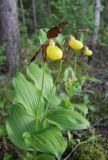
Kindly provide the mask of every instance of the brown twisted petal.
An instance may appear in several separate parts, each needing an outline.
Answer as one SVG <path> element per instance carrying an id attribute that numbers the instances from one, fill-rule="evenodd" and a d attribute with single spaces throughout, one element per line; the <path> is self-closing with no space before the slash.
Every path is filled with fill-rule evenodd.
<path id="1" fill-rule="evenodd" d="M 63 28 L 63 27 L 69 23 L 68 21 L 63 21 L 65 22 L 61 22 L 58 26 L 59 29 Z"/>
<path id="2" fill-rule="evenodd" d="M 50 29 L 47 33 L 47 38 L 49 39 L 57 37 L 60 32 L 60 31 L 58 27 L 54 27 Z"/>
<path id="3" fill-rule="evenodd" d="M 47 32 L 47 38 L 49 39 L 57 37 L 60 32 L 61 34 L 61 31 L 60 30 L 67 24 L 69 23 L 66 21 L 62 22 L 59 24 L 59 25 L 52 28 Z"/>
<path id="4" fill-rule="evenodd" d="M 36 52 L 32 58 L 31 59 L 29 63 L 28 64 L 28 65 L 34 61 L 39 53 L 39 51 L 40 49 L 37 51 Z"/>
<path id="5" fill-rule="evenodd" d="M 77 31 L 80 32 L 89 32 L 90 31 L 89 28 L 81 28 Z"/>
<path id="6" fill-rule="evenodd" d="M 49 44 L 50 43 L 48 43 L 44 45 L 42 49 L 42 53 L 43 61 L 47 61 L 47 57 L 46 54 L 47 56 L 46 50 Z"/>

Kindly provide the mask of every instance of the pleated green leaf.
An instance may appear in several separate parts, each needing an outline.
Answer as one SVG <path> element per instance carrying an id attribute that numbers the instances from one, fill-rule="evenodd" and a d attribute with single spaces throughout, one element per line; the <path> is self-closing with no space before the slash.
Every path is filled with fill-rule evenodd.
<path id="1" fill-rule="evenodd" d="M 80 113 L 72 111 L 73 110 L 65 109 L 59 109 L 61 110 L 57 110 L 52 113 L 51 113 L 46 117 L 48 122 L 52 124 L 54 124 L 58 126 L 60 128 L 64 130 L 74 130 L 85 129 L 89 127 L 90 125 L 89 121 L 83 117 Z"/>
<path id="2" fill-rule="evenodd" d="M 36 89 L 32 83 L 25 79 L 26 78 L 22 75 L 24 74 L 18 73 L 16 77 L 17 78 L 14 78 L 13 82 L 15 94 L 15 102 L 22 104 L 27 110 L 30 114 L 34 114 L 36 115 L 38 111 L 39 116 L 42 117 L 41 113 L 42 114 L 43 113 L 44 105 L 44 101 L 41 97 L 40 102 L 38 106 L 38 101 L 40 92 L 37 90 Z"/>
<path id="3" fill-rule="evenodd" d="M 35 160 L 56 160 L 52 155 L 46 154 L 39 154 L 41 155 L 37 156 Z"/>
<path id="4" fill-rule="evenodd" d="M 23 106 L 17 105 L 13 105 L 10 110 L 9 117 L 8 117 L 6 125 L 7 131 L 9 138 L 18 148 L 26 150 L 34 150 L 46 153 L 50 153 L 54 155 L 59 159 L 61 156 L 61 155 L 65 150 L 67 145 L 66 141 L 63 137 L 61 131 L 56 127 L 51 127 L 44 129 L 41 127 L 40 131 L 36 132 L 36 121 L 33 116 L 30 115 Z"/>
<path id="5" fill-rule="evenodd" d="M 10 110 L 6 125 L 6 127 L 8 134 L 9 138 L 18 148 L 26 150 L 31 150 L 32 148 L 26 144 L 24 140 L 23 135 L 25 132 L 33 134 L 35 133 L 35 121 L 34 117 L 29 114 L 24 107 L 23 107 L 19 105 L 13 105 Z"/>
<path id="6" fill-rule="evenodd" d="M 38 67 L 36 64 L 32 63 L 28 66 L 27 70 L 27 74 L 35 83 L 35 85 L 37 89 L 41 90 L 43 75 L 43 69 Z M 44 78 L 44 82 L 43 91 L 42 92 L 45 98 L 48 99 L 49 95 L 51 92 L 53 85 L 53 80 L 50 74 L 49 73 L 45 73 Z"/>
<path id="7" fill-rule="evenodd" d="M 73 105 L 71 106 L 78 109 L 84 113 L 84 114 L 88 114 L 88 108 L 86 104 L 82 103 L 77 103 L 79 104 L 75 103 L 77 104 L 74 103 L 70 105 Z"/>
<path id="8" fill-rule="evenodd" d="M 41 152 L 54 154 L 57 158 L 58 159 L 60 159 L 62 153 L 65 151 L 67 144 L 66 140 L 63 138 L 61 132 L 58 128 L 54 127 L 50 127 L 46 129 L 43 129 L 42 131 L 35 135 L 32 135 L 30 138 L 30 142 L 32 145 L 35 150 L 36 148 L 36 150 Z"/>

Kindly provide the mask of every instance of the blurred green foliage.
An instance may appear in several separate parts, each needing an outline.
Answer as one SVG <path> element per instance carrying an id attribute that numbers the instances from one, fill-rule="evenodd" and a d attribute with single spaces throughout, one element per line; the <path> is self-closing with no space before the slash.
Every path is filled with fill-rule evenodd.
<path id="1" fill-rule="evenodd" d="M 85 27 L 83 28 L 89 27 L 91 30 L 93 27 L 93 0 L 92 0 L 86 2 L 81 0 L 77 1 L 71 0 L 64 1 L 66 0 L 61 0 L 57 1 L 57 0 L 52 1 L 48 1 L 40 0 L 41 1 L 36 1 L 36 13 L 37 23 L 36 30 L 40 29 L 41 28 L 50 28 L 53 26 L 55 26 L 61 22 L 67 20 L 69 21 L 69 26 L 64 29 L 64 33 L 67 35 L 72 33 L 76 31 L 79 28 Z M 37 42 L 35 36 L 36 38 L 36 34 L 37 33 L 33 32 L 33 26 L 32 9 L 32 5 L 31 1 L 29 1 L 23 0 L 24 11 L 26 22 L 26 26 L 20 25 L 21 37 L 21 45 L 23 45 L 23 44 L 28 46 L 28 44 L 29 43 L 29 47 L 31 43 L 30 41 L 37 43 L 36 42 Z M 20 5 L 19 3 L 19 15 L 20 23 L 22 23 L 22 17 Z M 28 43 L 27 43 L 25 43 L 25 39 L 27 42 L 27 38 L 28 36 Z M 35 38 L 35 41 L 34 40 Z M 32 46 L 33 48 L 33 45 Z"/>
<path id="2" fill-rule="evenodd" d="M 82 28 L 89 28 L 90 32 L 86 34 L 85 32 L 85 37 L 84 42 L 87 38 L 89 41 L 92 36 L 93 31 L 94 27 L 94 7 L 95 1 L 93 0 L 88 0 L 90 1 L 84 0 L 80 0 L 76 1 L 72 0 L 55 0 L 51 1 L 45 0 L 36 1 L 35 7 L 36 11 L 36 19 L 37 23 L 36 26 L 36 30 L 34 33 L 33 26 L 33 14 L 32 1 L 27 0 L 23 0 L 23 5 L 25 20 L 25 27 L 22 20 L 22 11 L 20 1 L 18 3 L 19 19 L 20 23 L 21 43 L 22 48 L 28 48 L 29 52 L 33 52 L 37 46 L 38 44 L 37 38 L 36 38 L 38 33 L 37 33 L 40 28 L 50 28 L 53 26 L 55 26 L 61 22 L 66 20 L 70 22 L 69 23 L 63 30 L 64 34 L 68 35 L 75 32 L 77 29 Z M 101 45 L 108 46 L 107 43 L 108 36 L 107 32 L 108 28 L 106 14 L 104 1 L 102 1 L 100 11 L 101 9 L 100 28 L 100 32 L 99 41 Z"/>
<path id="3" fill-rule="evenodd" d="M 5 45 L 0 45 L 0 64 L 4 64 L 2 63 L 4 62 L 6 58 L 3 53 L 4 53 L 5 49 Z"/>

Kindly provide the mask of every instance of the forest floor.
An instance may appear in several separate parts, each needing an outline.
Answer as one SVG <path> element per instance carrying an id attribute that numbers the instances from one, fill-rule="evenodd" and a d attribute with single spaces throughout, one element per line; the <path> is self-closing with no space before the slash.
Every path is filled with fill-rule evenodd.
<path id="1" fill-rule="evenodd" d="M 97 99 L 98 105 L 97 105 L 100 118 L 100 119 L 96 126 L 97 128 L 100 132 L 104 136 L 108 139 L 108 123 L 104 123 L 107 122 L 108 122 L 108 52 L 107 52 L 103 50 L 102 52 L 101 50 L 101 53 L 95 55 L 92 62 L 93 68 L 91 72 L 90 70 L 90 75 L 91 75 L 98 79 L 102 81 L 102 83 L 95 85 L 95 84 L 91 86 L 91 87 L 95 89 L 95 90 L 98 94 L 97 95 Z"/>
<path id="2" fill-rule="evenodd" d="M 92 70 L 90 71 L 90 75 L 91 75 L 96 78 L 102 81 L 98 84 L 93 84 L 92 83 L 91 88 L 96 91 L 94 92 L 96 93 L 95 96 L 94 100 L 93 100 L 97 110 L 93 117 L 92 116 L 93 122 L 94 128 L 95 128 L 97 133 L 100 134 L 103 140 L 103 146 L 106 145 L 105 150 L 106 148 L 106 160 L 108 160 L 108 51 L 103 49 L 95 55 L 94 56 L 92 62 L 91 61 L 92 66 Z"/>

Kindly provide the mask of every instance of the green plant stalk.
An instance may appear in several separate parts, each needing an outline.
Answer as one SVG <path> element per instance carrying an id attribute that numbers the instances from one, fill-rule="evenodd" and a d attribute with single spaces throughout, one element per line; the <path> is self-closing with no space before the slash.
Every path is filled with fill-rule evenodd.
<path id="1" fill-rule="evenodd" d="M 76 76 L 77 68 L 77 53 L 75 56 L 74 66 L 74 70 Z"/>
<path id="2" fill-rule="evenodd" d="M 45 74 L 45 70 L 46 66 L 45 68 L 46 64 L 44 64 L 43 67 L 43 71 L 42 80 L 42 84 L 39 97 L 38 102 L 38 106 L 39 108 L 41 98 L 44 85 Z M 37 132 L 38 124 L 38 109 L 37 107 L 37 111 L 36 122 L 36 130 Z"/>
<path id="3" fill-rule="evenodd" d="M 53 86 L 51 90 L 52 91 L 60 76 L 60 75 L 62 68 L 62 63 L 63 61 L 61 59 L 60 63 L 59 70 L 55 81 Z"/>
<path id="4" fill-rule="evenodd" d="M 50 98 L 50 96 L 51 95 L 55 85 L 57 82 L 60 76 L 60 75 L 62 68 L 62 59 L 60 62 L 59 70 L 55 81 L 51 90 L 50 95 L 49 95 L 48 100 L 45 111 L 45 116 L 46 116 L 48 109 L 49 102 Z"/>

